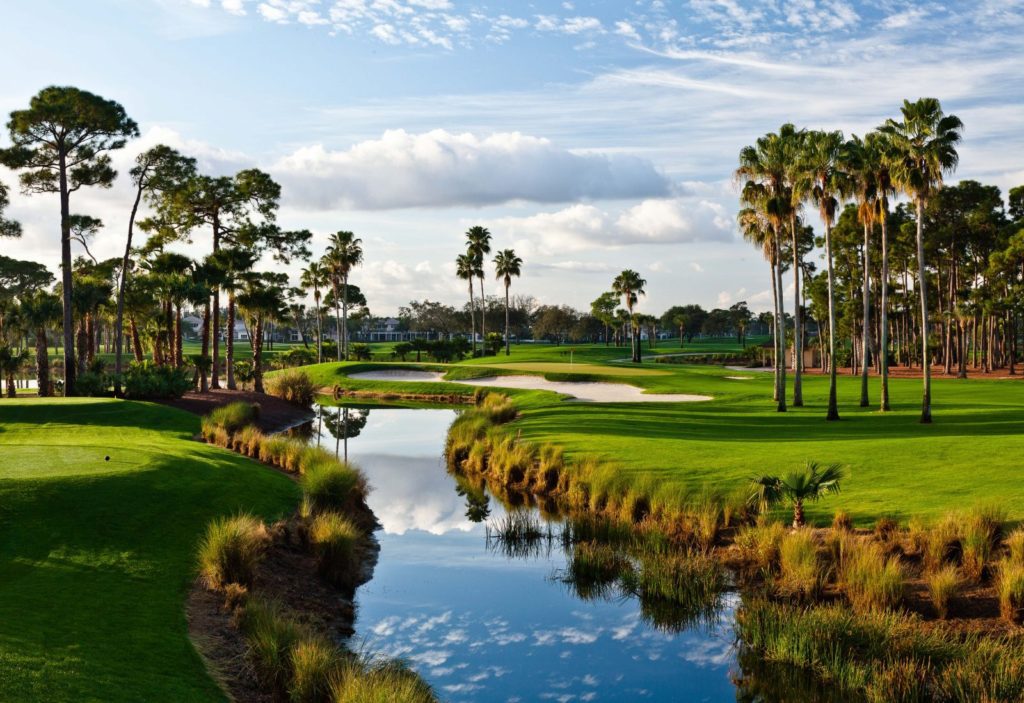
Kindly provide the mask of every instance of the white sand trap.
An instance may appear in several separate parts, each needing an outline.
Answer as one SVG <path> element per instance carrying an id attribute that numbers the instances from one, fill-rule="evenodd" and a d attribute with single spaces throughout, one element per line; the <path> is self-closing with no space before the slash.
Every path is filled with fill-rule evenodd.
<path id="1" fill-rule="evenodd" d="M 725 376 L 726 379 L 735 380 L 745 381 L 746 380 L 753 380 L 753 377 L 749 376 Z"/>
<path id="2" fill-rule="evenodd" d="M 550 391 L 570 396 L 577 401 L 611 403 L 636 402 L 660 402 L 665 403 L 711 401 L 712 396 L 685 394 L 646 394 L 639 388 L 628 384 L 609 382 L 552 382 L 539 376 L 519 375 L 483 377 L 469 380 L 453 381 L 464 385 Z M 402 369 L 358 372 L 348 375 L 353 379 L 373 381 L 412 382 L 443 382 L 443 373 L 439 372 Z"/>
<path id="3" fill-rule="evenodd" d="M 725 366 L 726 369 L 734 371 L 745 372 L 772 372 L 775 370 L 771 367 L 754 367 L 732 366 Z"/>
<path id="4" fill-rule="evenodd" d="M 439 372 L 402 369 L 386 370 L 367 371 L 350 374 L 349 378 L 360 380 L 375 381 L 385 381 L 400 382 L 404 381 L 413 382 L 442 382 L 443 378 L 443 373 Z"/>
<path id="5" fill-rule="evenodd" d="M 553 382 L 538 376 L 495 376 L 456 382 L 477 386 L 551 391 L 573 397 L 576 401 L 608 403 L 641 402 L 659 402 L 666 403 L 710 401 L 713 397 L 702 395 L 676 394 L 643 394 L 642 389 L 628 384 L 604 382 Z"/>

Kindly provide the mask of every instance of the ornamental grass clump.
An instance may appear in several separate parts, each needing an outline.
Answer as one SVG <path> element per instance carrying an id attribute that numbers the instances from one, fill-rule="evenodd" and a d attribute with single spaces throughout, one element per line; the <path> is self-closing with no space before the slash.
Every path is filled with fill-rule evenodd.
<path id="1" fill-rule="evenodd" d="M 694 538 L 698 548 L 706 552 L 712 549 L 717 539 L 722 523 L 722 512 L 721 507 L 716 497 L 710 494 L 704 494 L 692 506 L 690 512 Z"/>
<path id="2" fill-rule="evenodd" d="M 358 546 L 362 533 L 356 525 L 340 514 L 330 511 L 317 513 L 313 519 L 309 529 L 309 538 L 316 556 L 319 571 L 323 576 L 336 585 L 352 584 L 359 569 Z"/>
<path id="3" fill-rule="evenodd" d="M 278 397 L 290 402 L 304 406 L 309 406 L 313 403 L 318 390 L 307 373 L 296 369 L 281 371 L 267 378 L 266 383 L 266 389 L 268 394 Z"/>
<path id="4" fill-rule="evenodd" d="M 342 665 L 342 652 L 324 637 L 309 635 L 295 642 L 289 653 L 289 662 L 291 677 L 287 687 L 288 700 L 292 703 L 323 703 L 330 700 L 331 686 Z"/>
<path id="5" fill-rule="evenodd" d="M 1001 617 L 1010 622 L 1020 624 L 1024 619 L 1024 564 L 1005 559 L 1000 564 L 996 581 L 996 587 L 999 599 Z"/>
<path id="6" fill-rule="evenodd" d="M 242 401 L 236 401 L 215 409 L 208 414 L 204 420 L 208 421 L 211 425 L 221 427 L 231 435 L 246 426 L 254 423 L 259 416 L 259 407 L 255 404 Z"/>
<path id="7" fill-rule="evenodd" d="M 991 559 L 1002 537 L 1005 518 L 1005 511 L 998 507 L 985 505 L 974 508 L 964 517 L 961 538 L 961 560 L 963 577 L 969 582 L 976 584 L 982 581 L 987 564 Z"/>
<path id="8" fill-rule="evenodd" d="M 255 570 L 265 551 L 269 538 L 265 525 L 251 514 L 242 514 L 235 516 L 217 518 L 210 523 L 198 549 L 198 557 L 200 574 L 209 588 L 218 589 L 232 583 L 250 586 L 255 575 Z"/>
<path id="9" fill-rule="evenodd" d="M 250 598 L 241 613 L 239 623 L 246 640 L 248 660 L 261 683 L 279 694 L 285 693 L 292 679 L 292 650 L 299 642 L 311 637 L 308 629 L 284 614 L 276 603 Z"/>
<path id="10" fill-rule="evenodd" d="M 778 522 L 765 523 L 767 524 L 745 526 L 739 530 L 734 539 L 734 544 L 740 558 L 748 568 L 772 569 L 779 562 L 780 547 L 786 532 L 785 526 Z"/>
<path id="11" fill-rule="evenodd" d="M 258 457 L 261 444 L 266 438 L 260 430 L 254 425 L 249 425 L 236 432 L 232 437 L 232 449 L 250 457 Z"/>
<path id="12" fill-rule="evenodd" d="M 779 546 L 779 573 L 775 581 L 775 588 L 779 594 L 801 600 L 816 598 L 820 592 L 823 581 L 822 567 L 818 554 L 818 546 L 810 529 L 799 529 L 791 532 L 783 537 Z"/>
<path id="13" fill-rule="evenodd" d="M 960 590 L 961 580 L 957 567 L 950 565 L 931 573 L 927 577 L 928 592 L 939 619 L 946 619 L 948 616 L 950 603 Z"/>
<path id="14" fill-rule="evenodd" d="M 859 540 L 851 543 L 843 559 L 838 576 L 838 583 L 855 611 L 862 613 L 894 608 L 903 597 L 906 576 L 905 571 L 898 557 L 888 557 L 880 543 L 863 540 Z"/>
<path id="15" fill-rule="evenodd" d="M 405 665 L 393 660 L 375 662 L 362 660 L 345 662 L 332 682 L 330 703 L 436 703 L 437 699 L 429 685 Z"/>
<path id="16" fill-rule="evenodd" d="M 313 466 L 303 474 L 300 483 L 303 493 L 303 514 L 309 516 L 325 511 L 347 512 L 355 503 L 365 498 L 366 486 L 364 478 L 359 470 L 345 462 L 335 461 Z"/>
<path id="17" fill-rule="evenodd" d="M 1024 526 L 1017 528 L 1007 536 L 1005 543 L 1008 553 L 1008 557 L 1010 562 L 1024 565 Z"/>

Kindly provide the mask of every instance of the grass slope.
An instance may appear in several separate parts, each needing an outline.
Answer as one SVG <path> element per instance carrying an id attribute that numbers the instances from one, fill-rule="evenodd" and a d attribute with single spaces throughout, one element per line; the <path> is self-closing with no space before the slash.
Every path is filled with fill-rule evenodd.
<path id="1" fill-rule="evenodd" d="M 711 402 L 670 404 L 589 404 L 560 402 L 556 394 L 530 391 L 513 392 L 523 416 L 513 425 L 527 441 L 558 443 L 571 455 L 598 454 L 620 465 L 625 480 L 652 484 L 660 491 L 689 492 L 708 486 L 726 490 L 744 487 L 750 477 L 764 473 L 779 474 L 801 467 L 807 459 L 844 464 L 849 474 L 841 494 L 808 509 L 809 518 L 824 523 L 838 507 L 850 511 L 858 525 L 867 525 L 883 515 L 905 520 L 912 516 L 932 517 L 981 502 L 997 502 L 1005 506 L 1014 520 L 1024 520 L 1024 386 L 1013 380 L 935 378 L 933 382 L 934 425 L 919 425 L 921 383 L 919 379 L 890 379 L 892 413 L 877 412 L 878 379 L 871 378 L 871 408 L 858 408 L 860 377 L 840 376 L 838 384 L 842 422 L 825 422 L 828 377 L 815 372 L 804 375 L 805 407 L 778 414 L 771 399 L 772 374 L 755 371 L 734 371 L 715 366 L 644 363 L 629 370 L 662 372 L 621 376 L 619 363 L 603 361 L 610 352 L 601 346 L 574 348 L 575 374 L 564 372 L 566 347 L 513 347 L 513 357 L 485 357 L 449 367 L 449 379 L 508 373 L 538 373 L 554 379 L 623 381 L 657 393 L 694 393 L 714 396 Z M 405 390 L 425 392 L 431 387 L 457 393 L 460 385 L 345 381 L 346 365 L 330 364 L 306 369 L 318 379 L 349 386 L 366 384 L 381 392 L 400 386 Z"/>
<path id="2" fill-rule="evenodd" d="M 113 400 L 0 400 L 0 681 L 0 700 L 76 701 L 218 701 L 224 699 L 189 642 L 183 602 L 195 573 L 194 548 L 209 519 L 245 509 L 273 518 L 292 510 L 298 491 L 289 479 L 232 453 L 192 441 L 199 418 L 157 405 Z"/>

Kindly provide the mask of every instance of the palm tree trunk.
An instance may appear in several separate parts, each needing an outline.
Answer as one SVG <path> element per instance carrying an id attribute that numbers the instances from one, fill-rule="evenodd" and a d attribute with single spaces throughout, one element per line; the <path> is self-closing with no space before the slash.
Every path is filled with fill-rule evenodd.
<path id="1" fill-rule="evenodd" d="M 340 362 L 342 359 L 342 342 L 341 331 L 340 308 L 340 302 L 337 279 L 332 277 L 332 288 L 334 296 L 335 308 L 335 318 L 337 342 L 336 349 L 336 360 Z"/>
<path id="2" fill-rule="evenodd" d="M 837 403 L 837 374 L 835 350 L 836 324 L 834 293 L 834 282 L 833 261 L 831 243 L 831 222 L 825 221 L 828 304 L 829 324 L 829 365 L 830 373 L 827 421 L 836 421 L 840 419 Z"/>
<path id="3" fill-rule="evenodd" d="M 484 281 L 483 276 L 479 277 L 481 309 L 481 346 L 486 354 L 486 302 L 483 283 Z"/>
<path id="4" fill-rule="evenodd" d="M 220 299 L 219 295 L 220 291 L 218 286 L 213 286 L 212 326 L 211 330 L 212 338 L 212 347 L 213 353 L 212 364 L 211 381 L 210 385 L 212 389 L 220 389 L 219 376 L 219 359 L 220 311 L 219 307 Z M 220 237 L 219 220 L 215 218 L 213 222 L 213 252 L 216 253 L 219 249 L 219 241 Z"/>
<path id="5" fill-rule="evenodd" d="M 228 390 L 236 390 L 237 388 L 234 371 L 234 332 L 236 312 L 235 296 L 233 291 L 229 292 L 226 325 L 226 381 Z"/>
<path id="6" fill-rule="evenodd" d="M 505 350 L 506 356 L 510 356 L 510 328 L 509 305 L 509 282 L 506 281 L 505 289 L 506 293 L 505 310 Z"/>
<path id="7" fill-rule="evenodd" d="M 46 330 L 44 326 L 36 328 L 36 346 L 37 385 L 38 395 L 41 397 L 50 397 L 49 365 Z"/>
<path id="8" fill-rule="evenodd" d="M 793 505 L 794 513 L 793 528 L 801 528 L 805 523 L 805 519 L 803 501 L 801 500 L 795 500 Z"/>
<path id="9" fill-rule="evenodd" d="M 887 212 L 883 209 L 881 218 L 882 256 L 880 318 L 879 364 L 881 383 L 881 394 L 880 407 L 882 411 L 890 411 L 888 380 L 888 292 L 889 270 L 887 233 Z"/>
<path id="10" fill-rule="evenodd" d="M 869 407 L 868 382 L 871 332 L 870 323 L 870 230 L 871 226 L 867 221 L 864 225 L 863 264 L 862 303 L 863 326 L 861 356 L 861 388 L 860 407 Z"/>
<path id="11" fill-rule="evenodd" d="M 803 354 L 802 314 L 800 276 L 800 260 L 797 235 L 795 213 L 790 218 L 790 225 L 793 254 L 794 300 L 794 372 L 793 407 L 803 407 L 802 388 Z M 745 339 L 743 343 L 745 349 Z"/>
<path id="12" fill-rule="evenodd" d="M 342 289 L 343 287 L 342 304 L 342 316 L 343 314 L 341 335 L 344 342 L 344 350 L 343 357 L 346 362 L 349 358 L 347 319 L 348 309 L 348 287 L 347 283 L 348 279 L 347 271 L 343 277 Z"/>
<path id="13" fill-rule="evenodd" d="M 778 279 L 776 275 L 776 263 L 774 253 L 770 256 L 770 265 L 771 283 L 773 306 L 773 323 L 771 329 L 771 333 L 774 353 L 773 364 L 774 383 L 773 388 L 773 401 L 779 401 L 779 365 L 778 361 L 779 355 L 779 340 L 778 336 L 779 304 Z"/>
<path id="14" fill-rule="evenodd" d="M 923 388 L 922 409 L 920 422 L 926 424 L 932 422 L 931 407 L 931 393 L 930 360 L 928 354 L 928 324 L 927 291 L 923 246 L 923 201 L 919 197 L 916 202 L 916 242 L 918 262 L 918 276 L 921 311 L 921 329 Z"/>
<path id="15" fill-rule="evenodd" d="M 317 358 L 318 364 L 323 363 L 322 346 L 322 318 L 320 304 L 320 297 L 318 289 L 314 294 L 315 305 L 316 307 L 317 329 Z"/>
<path id="16" fill-rule="evenodd" d="M 777 320 L 779 345 L 778 366 L 779 388 L 777 408 L 777 412 L 787 412 L 786 399 L 786 329 L 784 315 L 784 306 L 782 276 L 782 265 L 781 256 L 778 256 L 778 263 L 776 267 L 778 299 L 778 313 Z M 776 241 L 779 241 L 778 233 L 776 229 Z M 776 253 L 781 254 L 780 247 Z"/>
<path id="17" fill-rule="evenodd" d="M 202 340 L 201 355 L 203 359 L 201 363 L 199 371 L 200 381 L 200 392 L 207 393 L 209 389 L 208 382 L 208 370 L 206 362 L 209 357 L 210 329 L 210 321 L 211 311 L 210 300 L 207 296 L 204 306 L 204 311 L 202 325 Z"/>
<path id="18" fill-rule="evenodd" d="M 254 327 L 252 343 L 253 357 L 253 372 L 254 390 L 258 393 L 264 393 L 262 361 L 263 335 L 263 321 L 262 316 L 257 316 Z"/>
<path id="19" fill-rule="evenodd" d="M 180 369 L 183 365 L 183 343 L 181 307 L 180 303 L 176 305 L 175 314 L 175 328 L 174 332 L 175 346 L 175 367 Z"/>
<path id="20" fill-rule="evenodd" d="M 473 282 L 471 275 L 468 280 L 470 300 L 471 330 L 472 353 L 475 358 L 476 355 L 476 323 L 475 308 L 476 304 L 474 295 Z"/>

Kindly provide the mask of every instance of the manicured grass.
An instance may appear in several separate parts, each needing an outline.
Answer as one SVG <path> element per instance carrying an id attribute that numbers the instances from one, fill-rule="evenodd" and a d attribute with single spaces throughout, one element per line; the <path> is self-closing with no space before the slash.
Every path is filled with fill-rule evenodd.
<path id="1" fill-rule="evenodd" d="M 195 552 L 208 523 L 215 517 L 248 511 L 270 520 L 292 511 L 297 503 L 299 491 L 289 479 L 230 452 L 193 441 L 200 419 L 179 411 L 147 403 L 91 399 L 0 400 L 0 682 L 0 701 L 219 701 L 224 699 L 188 639 L 184 607 L 187 591 L 196 574 Z"/>
<path id="2" fill-rule="evenodd" d="M 842 422 L 824 421 L 829 379 L 816 371 L 804 375 L 805 407 L 778 414 L 771 399 L 772 374 L 758 371 L 737 372 L 716 366 L 643 363 L 625 368 L 664 372 L 615 379 L 658 393 L 691 393 L 712 395 L 711 402 L 670 404 L 597 404 L 560 402 L 554 393 L 509 390 L 523 414 L 512 426 L 526 441 L 562 445 L 569 457 L 596 454 L 619 465 L 624 477 L 656 482 L 662 490 L 696 492 L 708 486 L 726 490 L 742 487 L 754 475 L 782 473 L 803 466 L 808 459 L 842 463 L 848 472 L 841 494 L 807 507 L 809 520 L 820 525 L 829 523 L 834 510 L 847 510 L 857 526 L 868 526 L 883 515 L 905 521 L 914 515 L 929 519 L 982 502 L 998 501 L 1007 508 L 1011 521 L 1024 520 L 1024 387 L 1015 380 L 934 378 L 933 383 L 933 425 L 919 424 L 921 385 L 919 378 L 890 379 L 891 413 L 877 411 L 878 379 L 871 378 L 871 408 L 858 408 L 859 378 L 842 375 L 837 382 Z M 489 357 L 446 367 L 426 364 L 422 368 L 447 369 L 453 377 L 510 373 L 542 373 L 568 379 L 572 375 L 549 371 L 561 351 L 556 347 L 526 349 L 524 344 L 506 365 L 503 357 Z M 467 387 L 456 384 L 394 383 L 345 380 L 346 371 L 372 367 L 336 364 L 305 368 L 326 382 L 380 391 L 465 393 Z M 589 365 L 615 371 L 623 364 L 601 365 L 597 357 L 605 353 L 603 346 L 578 349 Z M 594 368 L 581 369 L 578 380 L 596 379 Z"/>

